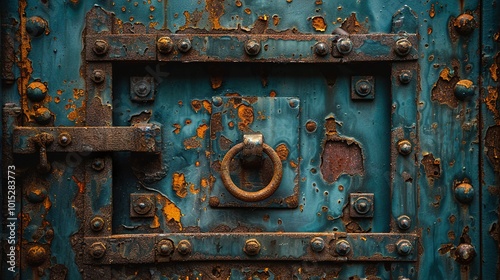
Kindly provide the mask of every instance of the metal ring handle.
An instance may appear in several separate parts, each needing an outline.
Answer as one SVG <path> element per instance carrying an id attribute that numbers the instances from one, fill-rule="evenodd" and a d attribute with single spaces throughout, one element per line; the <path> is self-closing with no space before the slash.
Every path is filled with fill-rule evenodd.
<path id="1" fill-rule="evenodd" d="M 235 197 L 240 200 L 248 202 L 257 202 L 265 199 L 271 196 L 278 188 L 281 182 L 283 172 L 282 167 L 281 159 L 272 147 L 264 143 L 262 144 L 263 150 L 269 157 L 273 163 L 274 169 L 273 176 L 269 184 L 259 191 L 253 192 L 244 191 L 234 184 L 231 178 L 229 170 L 229 165 L 231 161 L 244 147 L 244 143 L 238 143 L 229 150 L 224 157 L 221 164 L 221 179 L 226 189 Z"/>

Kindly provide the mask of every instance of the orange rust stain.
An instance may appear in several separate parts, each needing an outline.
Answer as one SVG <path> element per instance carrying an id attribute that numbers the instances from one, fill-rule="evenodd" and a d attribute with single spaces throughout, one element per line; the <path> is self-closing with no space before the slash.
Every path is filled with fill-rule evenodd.
<path id="1" fill-rule="evenodd" d="M 47 211 L 50 209 L 52 204 L 48 196 L 47 196 L 44 201 L 43 203 L 44 207 Z"/>
<path id="2" fill-rule="evenodd" d="M 185 23 L 184 25 L 179 27 L 179 30 L 184 30 L 190 26 L 191 24 L 191 17 L 188 11 L 184 11 L 183 14 L 185 18 Z"/>
<path id="3" fill-rule="evenodd" d="M 290 166 L 293 168 L 297 168 L 298 166 L 298 164 L 294 161 L 293 160 L 289 162 Z"/>
<path id="4" fill-rule="evenodd" d="M 172 127 L 176 128 L 172 131 L 176 134 L 179 134 L 181 129 L 181 125 L 176 123 L 172 125 L 174 126 Z"/>
<path id="5" fill-rule="evenodd" d="M 60 97 L 56 97 L 55 96 L 54 101 L 56 104 L 60 103 L 61 100 Z"/>
<path id="6" fill-rule="evenodd" d="M 217 75 L 218 76 L 213 76 L 210 78 L 212 89 L 216 89 L 221 87 L 223 81 L 221 76 Z"/>
<path id="7" fill-rule="evenodd" d="M 432 18 L 434 18 L 435 14 L 435 5 L 433 4 L 431 4 L 431 7 L 429 12 L 429 16 Z"/>
<path id="8" fill-rule="evenodd" d="M 172 189 L 175 191 L 176 195 L 182 198 L 185 198 L 187 195 L 187 184 L 185 180 L 185 175 L 182 173 L 175 173 L 173 174 L 172 183 Z"/>
<path id="9" fill-rule="evenodd" d="M 56 92 L 58 95 L 62 95 L 63 91 L 64 90 L 57 90 Z"/>
<path id="10" fill-rule="evenodd" d="M 171 220 L 172 221 L 177 225 L 178 229 L 182 231 L 182 229 L 181 218 L 182 214 L 179 208 L 172 202 L 170 200 L 159 194 L 157 196 L 157 201 L 164 202 L 164 207 L 163 205 L 162 211 L 167 222 L 168 224 Z"/>
<path id="11" fill-rule="evenodd" d="M 78 115 L 76 111 L 71 111 L 67 116 L 67 118 L 71 121 L 75 121 L 77 119 Z"/>
<path id="12" fill-rule="evenodd" d="M 322 0 L 316 0 L 315 3 L 316 5 L 320 5 L 323 4 Z"/>
<path id="13" fill-rule="evenodd" d="M 335 182 L 342 174 L 355 175 L 361 175 L 364 173 L 363 158 L 362 150 L 358 143 L 353 140 L 336 136 L 331 136 L 331 140 L 329 140 L 324 144 L 323 151 L 321 155 L 321 163 L 320 168 L 323 178 L 329 183 Z"/>
<path id="14" fill-rule="evenodd" d="M 210 128 L 209 127 L 207 124 L 204 124 L 200 125 L 197 129 L 197 137 L 203 139 L 205 136 L 206 131 Z"/>
<path id="15" fill-rule="evenodd" d="M 454 93 L 454 89 L 455 85 L 459 82 L 459 76 L 452 74 L 450 68 L 444 68 L 440 73 L 439 79 L 437 81 L 434 85 L 431 91 L 431 100 L 439 102 L 441 104 L 445 104 L 452 108 L 456 108 L 458 105 L 458 101 L 456 97 L 455 99 Z"/>
<path id="16" fill-rule="evenodd" d="M 73 181 L 76 183 L 79 191 L 79 193 L 84 193 L 85 187 L 85 183 L 80 181 L 74 176 L 72 176 Z"/>
<path id="17" fill-rule="evenodd" d="M 186 150 L 194 149 L 198 148 L 202 146 L 202 144 L 198 137 L 196 136 L 192 137 L 191 137 L 184 140 L 183 144 Z"/>
<path id="18" fill-rule="evenodd" d="M 225 12 L 224 9 L 224 1 L 222 0 L 206 0 L 206 4 L 205 9 L 208 11 L 209 15 L 209 19 L 213 26 L 213 29 L 221 29 L 220 20 L 220 19 Z"/>
<path id="19" fill-rule="evenodd" d="M 427 30 L 427 32 L 429 35 L 432 34 L 433 30 L 430 26 Z"/>
<path id="20" fill-rule="evenodd" d="M 269 17 L 268 16 L 264 14 L 264 15 L 259 16 L 258 19 L 264 21 L 268 21 Z"/>
<path id="21" fill-rule="evenodd" d="M 73 89 L 73 96 L 75 100 L 78 100 L 79 98 L 84 96 L 85 95 L 85 91 L 82 89 L 75 89 L 77 88 Z"/>
<path id="22" fill-rule="evenodd" d="M 457 82 L 457 85 L 463 86 L 468 89 L 469 89 L 473 86 L 473 82 L 469 80 L 461 80 Z"/>
<path id="23" fill-rule="evenodd" d="M 248 126 L 254 121 L 253 107 L 242 104 L 241 103 L 238 107 L 238 116 L 241 120 L 238 124 L 238 128 L 243 131 L 244 131 L 248 130 Z"/>
<path id="24" fill-rule="evenodd" d="M 27 20 L 26 13 L 27 1 L 23 0 L 24 1 L 19 1 L 18 5 L 19 21 L 20 19 L 19 25 L 18 32 L 21 43 L 20 44 L 20 50 L 19 54 L 20 58 L 18 64 L 20 71 L 20 79 L 18 79 L 18 91 L 21 98 L 21 107 L 25 116 L 26 120 L 30 120 L 30 117 L 33 115 L 30 111 L 26 91 L 31 75 L 33 71 L 32 64 L 28 57 L 28 55 L 31 49 L 30 41 L 30 37 L 26 30 L 26 26 Z"/>
<path id="25" fill-rule="evenodd" d="M 351 34 L 359 34 L 368 33 L 368 28 L 364 26 L 357 21 L 357 18 L 355 13 L 351 13 L 351 15 L 342 22 L 341 27 L 342 29 Z M 339 17 L 336 21 L 340 22 L 343 20 Z"/>
<path id="26" fill-rule="evenodd" d="M 185 125 L 189 125 L 193 122 L 189 119 L 186 119 L 185 121 Z"/>
<path id="27" fill-rule="evenodd" d="M 153 6 L 151 5 L 149 9 L 150 9 L 151 13 L 152 12 L 155 10 L 155 6 Z"/>
<path id="28" fill-rule="evenodd" d="M 212 110 L 212 106 L 210 102 L 207 100 L 203 100 L 202 102 L 203 106 L 208 113 L 211 114 Z"/>
<path id="29" fill-rule="evenodd" d="M 234 123 L 235 122 L 231 121 L 228 123 L 228 127 L 230 128 L 234 128 Z"/>
<path id="30" fill-rule="evenodd" d="M 189 191 L 193 194 L 198 194 L 200 191 L 200 189 L 195 188 L 195 185 L 194 184 L 190 184 L 189 187 Z"/>
<path id="31" fill-rule="evenodd" d="M 276 97 L 277 94 L 276 91 L 272 90 L 270 93 L 270 97 Z"/>
<path id="32" fill-rule="evenodd" d="M 440 72 L 440 76 L 443 80 L 448 81 L 450 81 L 452 77 L 451 73 L 450 75 L 450 70 L 449 68 L 445 68 Z"/>
<path id="33" fill-rule="evenodd" d="M 242 6 L 242 2 L 240 0 L 236 0 L 235 3 L 235 4 L 237 7 L 241 7 Z"/>
<path id="34" fill-rule="evenodd" d="M 159 228 L 160 226 L 159 217 L 156 215 L 155 215 L 152 222 L 151 223 L 150 228 L 155 229 L 155 228 Z"/>
<path id="35" fill-rule="evenodd" d="M 497 88 L 496 88 L 489 86 L 487 90 L 488 90 L 488 95 L 486 96 L 484 101 L 487 108 L 494 114 L 495 118 L 500 125 L 500 113 L 497 109 L 498 92 Z"/>
<path id="36" fill-rule="evenodd" d="M 272 16 L 274 26 L 277 26 L 278 25 L 280 21 L 280 17 L 276 14 Z"/>
<path id="37" fill-rule="evenodd" d="M 281 144 L 276 147 L 276 151 L 281 161 L 283 161 L 287 159 L 289 154 L 289 150 L 285 144 Z"/>
<path id="38" fill-rule="evenodd" d="M 323 17 L 319 16 L 314 16 L 312 19 L 312 25 L 315 31 L 318 31 L 323 32 L 326 30 L 327 26 L 325 21 Z"/>
<path id="39" fill-rule="evenodd" d="M 44 93 L 47 93 L 47 88 L 46 84 L 43 83 L 39 81 L 34 81 L 28 85 L 27 89 L 38 89 Z"/>
<path id="40" fill-rule="evenodd" d="M 195 164 L 196 167 L 199 167 L 200 166 L 200 162 L 198 161 L 196 161 Z"/>
<path id="41" fill-rule="evenodd" d="M 498 65 L 495 63 L 493 63 L 489 69 L 492 79 L 496 82 L 498 81 L 498 77 L 497 73 L 498 69 Z"/>
<path id="42" fill-rule="evenodd" d="M 209 186 L 209 182 L 206 178 L 202 178 L 200 184 L 203 188 L 205 188 Z"/>
<path id="43" fill-rule="evenodd" d="M 244 12 L 249 15 L 251 14 L 251 9 L 247 8 L 245 8 Z"/>

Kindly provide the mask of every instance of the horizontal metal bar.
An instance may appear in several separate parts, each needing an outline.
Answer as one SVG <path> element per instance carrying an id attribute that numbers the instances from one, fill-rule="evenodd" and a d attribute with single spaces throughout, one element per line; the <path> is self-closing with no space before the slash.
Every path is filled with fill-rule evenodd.
<path id="1" fill-rule="evenodd" d="M 371 61 L 405 61 L 418 59 L 418 39 L 416 34 L 380 34 L 326 35 L 263 34 L 161 34 L 113 35 L 88 35 L 85 40 L 86 48 L 86 59 L 90 61 L 168 61 L 191 62 L 269 62 L 292 63 L 299 62 L 322 63 L 337 63 Z M 400 38 L 405 38 L 412 44 L 409 53 L 405 55 L 396 54 L 396 43 Z M 156 41 L 161 37 L 170 37 L 173 49 L 168 53 L 160 53 Z M 340 38 L 348 38 L 352 44 L 352 49 L 349 53 L 341 54 L 335 46 Z M 245 52 L 245 42 L 251 39 L 260 43 L 260 52 L 252 56 Z M 108 48 L 105 53 L 99 55 L 94 52 L 94 45 L 100 40 L 106 42 Z M 177 43 L 184 39 L 190 39 L 191 49 L 185 53 L 178 50 Z M 319 42 L 325 43 L 328 51 L 323 56 L 316 54 L 313 46 Z"/>
<path id="2" fill-rule="evenodd" d="M 52 139 L 51 144 L 46 144 L 46 152 L 105 152 L 120 151 L 143 152 L 160 152 L 161 148 L 161 130 L 160 126 L 153 124 L 138 125 L 127 127 L 15 127 L 13 133 L 13 152 L 23 154 L 34 153 L 38 151 L 36 136 L 45 133 Z"/>
<path id="3" fill-rule="evenodd" d="M 117 235 L 109 237 L 85 237 L 85 262 L 89 264 L 125 264 L 182 261 L 227 260 L 251 260 L 328 261 L 342 262 L 355 261 L 417 261 L 417 234 L 385 233 L 381 234 L 331 233 L 196 233 L 184 234 L 165 234 Z M 174 246 L 172 253 L 167 255 L 160 255 L 158 245 L 161 240 L 171 241 Z M 246 242 L 251 239 L 256 240 L 260 245 L 258 253 L 254 255 L 245 253 Z M 344 256 L 337 251 L 337 243 L 342 240 L 347 241 L 350 248 Z M 405 239 L 410 245 L 410 252 L 406 255 L 400 253 L 397 244 Z M 106 248 L 103 256 L 95 259 L 95 246 L 102 248 L 101 244 Z M 178 249 L 180 243 L 189 244 L 190 252 L 182 254 L 182 249 Z M 313 239 L 320 243 L 324 241 L 324 249 L 318 251 L 318 247 L 310 244 Z"/>

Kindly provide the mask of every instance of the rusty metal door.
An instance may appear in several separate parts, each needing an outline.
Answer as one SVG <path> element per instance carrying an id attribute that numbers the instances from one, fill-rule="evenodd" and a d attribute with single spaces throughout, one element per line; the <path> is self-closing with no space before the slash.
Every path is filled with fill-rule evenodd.
<path id="1" fill-rule="evenodd" d="M 358 1 L 226 0 L 183 1 L 151 0 L 137 1 L 21 0 L 1 3 L 2 135 L 2 279 L 498 279 L 498 187 L 500 168 L 500 118 L 498 100 L 499 7 L 496 2 L 480 1 Z"/>

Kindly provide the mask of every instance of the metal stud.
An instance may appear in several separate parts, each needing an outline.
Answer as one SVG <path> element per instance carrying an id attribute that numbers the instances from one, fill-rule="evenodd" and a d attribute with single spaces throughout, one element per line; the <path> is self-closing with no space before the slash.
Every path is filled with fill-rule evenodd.
<path id="1" fill-rule="evenodd" d="M 324 238 L 318 237 L 314 237 L 310 242 L 311 249 L 315 252 L 321 252 L 325 247 L 325 243 L 323 239 Z"/>
<path id="2" fill-rule="evenodd" d="M 90 224 L 90 228 L 91 226 L 92 231 L 98 232 L 102 230 L 104 227 L 105 222 L 104 222 L 103 218 L 99 216 L 95 216 L 91 221 Z"/>
<path id="3" fill-rule="evenodd" d="M 411 220 L 409 216 L 405 215 L 402 215 L 398 217 L 397 221 L 398 227 L 402 230 L 408 230 L 411 226 Z"/>
<path id="4" fill-rule="evenodd" d="M 405 139 L 403 140 L 398 141 L 398 152 L 402 155 L 409 155 L 412 151 L 412 145 L 410 141 Z"/>
<path id="5" fill-rule="evenodd" d="M 476 252 L 474 247 L 471 244 L 463 243 L 459 245 L 458 246 L 455 251 L 455 259 L 458 263 L 466 265 L 467 264 L 471 263 L 475 256 L 476 256 Z"/>
<path id="6" fill-rule="evenodd" d="M 246 254 L 251 256 L 256 255 L 260 252 L 261 246 L 259 242 L 255 239 L 250 239 L 246 241 L 244 249 L 243 249 Z"/>
<path id="7" fill-rule="evenodd" d="M 174 47 L 174 44 L 171 38 L 169 37 L 162 37 L 158 39 L 157 44 L 158 51 L 163 54 L 167 54 L 172 52 Z"/>
<path id="8" fill-rule="evenodd" d="M 410 255 L 413 248 L 411 242 L 405 239 L 400 239 L 396 244 L 398 254 L 402 256 L 406 256 Z"/>
<path id="9" fill-rule="evenodd" d="M 352 41 L 348 38 L 340 38 L 337 42 L 336 46 L 338 50 L 341 54 L 347 54 L 351 52 L 353 47 Z"/>
<path id="10" fill-rule="evenodd" d="M 109 49 L 109 44 L 104 40 L 99 39 L 94 42 L 93 51 L 96 55 L 101 56 L 107 53 Z"/>
<path id="11" fill-rule="evenodd" d="M 181 255 L 187 255 L 191 253 L 192 248 L 191 243 L 187 240 L 182 240 L 178 243 L 177 250 Z"/>
<path id="12" fill-rule="evenodd" d="M 404 38 L 402 39 L 397 40 L 396 44 L 395 51 L 399 56 L 405 56 L 409 54 L 412 48 L 412 46 L 411 42 L 407 39 Z"/>
<path id="13" fill-rule="evenodd" d="M 158 242 L 157 248 L 158 254 L 162 255 L 163 256 L 167 256 L 171 255 L 174 251 L 174 244 L 172 240 L 168 239 L 163 239 Z"/>
<path id="14" fill-rule="evenodd" d="M 261 47 L 259 42 L 256 40 L 252 39 L 245 42 L 245 44 L 244 49 L 247 54 L 251 56 L 253 56 L 257 55 L 260 51 Z"/>
<path id="15" fill-rule="evenodd" d="M 95 242 L 90 246 L 89 251 L 89 253 L 93 258 L 98 259 L 102 258 L 105 254 L 106 250 L 106 246 L 101 242 Z"/>
<path id="16" fill-rule="evenodd" d="M 103 70 L 99 69 L 95 69 L 92 74 L 91 79 L 96 83 L 102 83 L 105 79 L 105 74 Z"/>
<path id="17" fill-rule="evenodd" d="M 191 48 L 192 47 L 191 42 L 188 38 L 183 38 L 185 39 L 181 39 L 177 44 L 177 47 L 179 51 L 183 53 L 187 53 Z"/>
<path id="18" fill-rule="evenodd" d="M 319 42 L 314 45 L 314 51 L 316 55 L 321 56 L 325 56 L 329 53 L 329 49 L 328 45 L 324 42 Z"/>
<path id="19" fill-rule="evenodd" d="M 339 255 L 343 256 L 347 255 L 350 251 L 351 247 L 349 242 L 346 240 L 339 240 L 335 245 L 335 250 Z"/>

